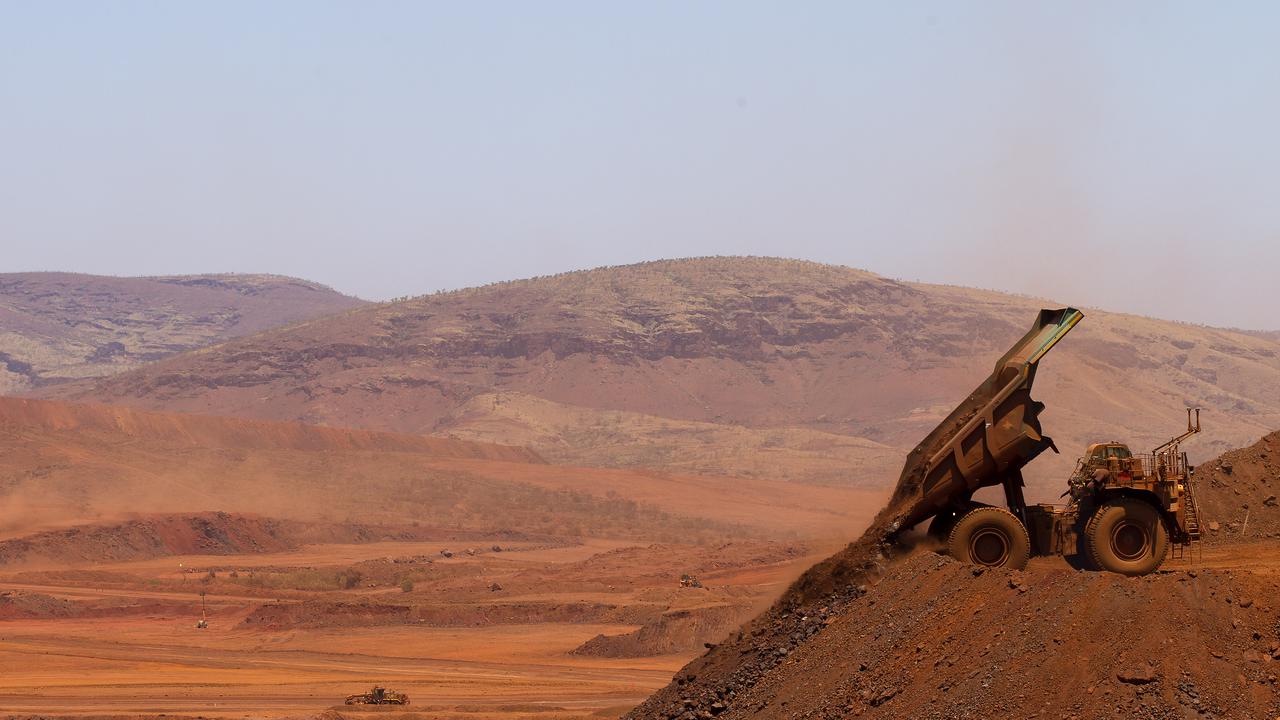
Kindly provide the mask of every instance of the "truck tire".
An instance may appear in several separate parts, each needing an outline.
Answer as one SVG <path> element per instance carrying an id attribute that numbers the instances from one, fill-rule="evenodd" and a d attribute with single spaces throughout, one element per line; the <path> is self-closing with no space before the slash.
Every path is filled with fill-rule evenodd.
<path id="1" fill-rule="evenodd" d="M 1168 533 L 1158 510 L 1147 502 L 1133 498 L 1118 498 L 1102 504 L 1090 518 L 1085 528 L 1084 541 L 1087 557 L 1099 569 L 1131 576 L 1143 575 L 1153 572 L 1164 562 L 1168 549 Z"/>
<path id="2" fill-rule="evenodd" d="M 985 506 L 973 509 L 963 515 L 956 521 L 949 534 L 947 544 L 949 554 L 958 559 L 972 564 L 993 567 L 1005 567 L 1020 570 L 1028 565 L 1030 554 L 1030 540 L 1027 528 L 1010 512 L 1001 508 Z"/>

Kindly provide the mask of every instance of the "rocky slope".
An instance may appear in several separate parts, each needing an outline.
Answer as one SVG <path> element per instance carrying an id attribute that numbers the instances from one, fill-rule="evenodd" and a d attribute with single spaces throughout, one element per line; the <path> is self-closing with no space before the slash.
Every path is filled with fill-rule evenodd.
<path id="1" fill-rule="evenodd" d="M 135 368 L 146 363 L 217 342 L 353 308 L 362 302 L 314 283 L 287 277 L 263 275 L 215 275 L 131 278 L 37 272 L 0 274 L 0 395 L 71 379 L 99 377 Z"/>
<path id="2" fill-rule="evenodd" d="M 1211 542 L 1230 542 L 1251 541 L 1268 538 L 1280 539 L 1280 431 L 1266 436 L 1251 446 L 1230 451 L 1213 460 L 1201 464 L 1196 471 L 1197 496 L 1207 525 L 1206 539 Z"/>
<path id="3" fill-rule="evenodd" d="M 1274 564 L 1263 572 L 1187 570 L 1135 579 L 1102 573 L 1080 573 L 1060 564 L 1037 564 L 1026 571 L 977 571 L 972 567 L 922 550 L 890 566 L 866 585 L 847 588 L 809 604 L 775 608 L 678 673 L 672 684 L 630 713 L 628 718 L 818 718 L 951 719 L 1004 717 L 1093 718 L 1271 718 L 1280 714 L 1277 662 L 1280 658 L 1280 613 Z"/>
<path id="4" fill-rule="evenodd" d="M 1038 307 L 1064 303 L 953 287 L 904 283 L 843 267 L 776 259 L 712 258 L 646 263 L 508 283 L 369 307 L 294 327 L 261 333 L 98 381 L 48 388 L 42 394 L 155 408 L 231 414 L 525 443 L 560 461 L 719 471 L 791 479 L 888 486 L 908 449 L 976 385 L 1011 342 L 1028 328 Z M 1177 430 L 1187 404 L 1205 407 L 1206 434 L 1187 447 L 1196 461 L 1251 441 L 1280 425 L 1280 344 L 1268 337 L 1085 309 L 1088 317 L 1044 363 L 1036 387 L 1048 408 L 1043 421 L 1065 455 L 1040 460 L 1029 469 L 1044 499 L 1056 491 L 1085 442 L 1114 438 L 1152 447 Z M 714 450 L 727 439 L 734 450 L 716 459 Z"/>

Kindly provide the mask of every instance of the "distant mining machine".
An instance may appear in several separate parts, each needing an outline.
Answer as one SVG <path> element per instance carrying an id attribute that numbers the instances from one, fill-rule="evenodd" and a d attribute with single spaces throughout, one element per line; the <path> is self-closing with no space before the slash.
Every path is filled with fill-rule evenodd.
<path id="1" fill-rule="evenodd" d="M 345 705 L 408 705 L 410 701 L 408 695 L 379 686 L 374 686 L 370 691 L 348 696 L 345 700 Z"/>
<path id="2" fill-rule="evenodd" d="M 200 619 L 196 623 L 196 629 L 208 629 L 207 615 L 206 592 L 202 590 L 200 593 L 202 610 Z"/>
<path id="3" fill-rule="evenodd" d="M 928 530 L 952 556 L 978 565 L 1023 569 L 1032 555 L 1074 555 L 1078 565 L 1130 575 L 1151 573 L 1163 563 L 1171 543 L 1182 549 L 1200 537 L 1200 525 L 1192 490 L 1192 469 L 1179 445 L 1200 430 L 1198 410 L 1188 413 L 1188 430 L 1146 455 L 1135 455 L 1122 442 L 1092 444 L 1068 483 L 1068 506 L 1025 504 L 1021 469 L 1047 448 L 1059 452 L 1051 439 L 1043 435 L 1038 417 L 1045 406 L 1029 397 L 1039 361 L 1084 317 L 1078 309 L 1041 310 L 1033 327 L 999 360 L 990 376 L 910 453 L 894 498 L 903 508 L 894 527 L 907 528 L 931 519 Z M 978 488 L 1002 486 L 1006 508 L 987 505 L 972 500 Z"/>

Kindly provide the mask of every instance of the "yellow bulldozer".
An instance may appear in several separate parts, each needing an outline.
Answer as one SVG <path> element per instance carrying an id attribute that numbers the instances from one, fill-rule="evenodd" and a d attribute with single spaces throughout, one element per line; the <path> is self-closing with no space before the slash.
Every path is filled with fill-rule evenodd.
<path id="1" fill-rule="evenodd" d="M 364 693 L 349 695 L 345 701 L 345 705 L 406 705 L 410 704 L 409 696 L 404 693 L 388 690 L 380 686 L 375 686 L 369 691 Z"/>

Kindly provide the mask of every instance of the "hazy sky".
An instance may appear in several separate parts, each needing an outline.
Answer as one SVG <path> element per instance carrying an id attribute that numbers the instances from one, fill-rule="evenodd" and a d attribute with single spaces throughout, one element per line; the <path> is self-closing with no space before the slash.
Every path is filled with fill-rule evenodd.
<path id="1" fill-rule="evenodd" d="M 846 264 L 897 277 L 1001 289 L 1193 322 L 1280 329 L 1280 160 L 1280 5 L 1273 3 L 1097 3 L 405 2 L 0 2 L 0 271 L 53 269 L 112 274 L 266 271 L 307 277 L 372 300 L 577 268 L 675 256 L 730 254 L 780 255 Z"/>

